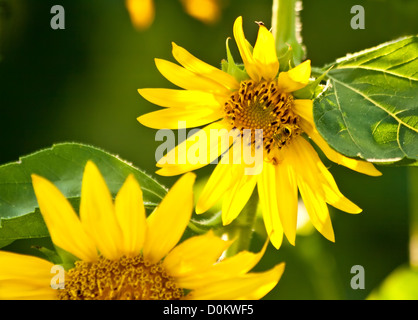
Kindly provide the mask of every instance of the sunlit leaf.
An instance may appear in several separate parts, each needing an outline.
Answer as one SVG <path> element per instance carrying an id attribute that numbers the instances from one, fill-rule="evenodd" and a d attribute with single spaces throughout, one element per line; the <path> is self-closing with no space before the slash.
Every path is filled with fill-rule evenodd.
<path id="1" fill-rule="evenodd" d="M 4 165 L 0 167 L 0 246 L 4 246 L 14 240 L 21 239 L 47 237 L 49 234 L 38 209 L 37 201 L 32 187 L 31 174 L 35 173 L 46 178 L 55 184 L 67 198 L 71 198 L 73 203 L 79 202 L 82 177 L 87 160 L 93 161 L 98 167 L 103 175 L 112 194 L 116 194 L 129 174 L 133 174 L 141 185 L 145 206 L 152 208 L 159 204 L 166 193 L 166 189 L 155 180 L 143 172 L 117 157 L 97 148 L 85 145 L 72 143 L 56 144 L 52 148 L 39 151 L 28 156 L 23 157 L 17 162 Z"/>
<path id="2" fill-rule="evenodd" d="M 394 271 L 383 281 L 381 285 L 372 292 L 368 298 L 370 300 L 418 300 L 418 270 L 413 269 L 408 266 L 403 266 L 398 268 Z"/>
<path id="3" fill-rule="evenodd" d="M 415 35 L 351 55 L 337 61 L 333 68 L 326 74 L 329 81 L 329 88 L 314 102 L 314 118 L 318 130 L 327 142 L 335 149 L 346 156 L 362 158 L 372 162 L 383 163 L 393 163 L 403 160 L 402 164 L 413 164 L 418 160 L 418 39 Z"/>

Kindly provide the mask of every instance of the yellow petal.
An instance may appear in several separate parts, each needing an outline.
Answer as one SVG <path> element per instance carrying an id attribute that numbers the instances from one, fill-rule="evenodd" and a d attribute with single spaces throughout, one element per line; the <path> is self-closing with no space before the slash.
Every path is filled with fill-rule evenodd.
<path id="1" fill-rule="evenodd" d="M 125 4 L 130 16 L 132 23 L 138 30 L 142 30 L 148 28 L 152 23 L 154 19 L 155 14 L 154 1 L 152 0 L 125 0 Z"/>
<path id="2" fill-rule="evenodd" d="M 172 52 L 175 59 L 188 70 L 201 76 L 212 80 L 220 84 L 229 89 L 233 90 L 239 88 L 239 84 L 236 79 L 232 76 L 223 71 L 208 64 L 198 59 L 183 48 L 177 45 L 173 42 L 172 44 L 173 48 Z"/>
<path id="3" fill-rule="evenodd" d="M 221 94 L 228 94 L 231 92 L 219 83 L 207 78 L 203 77 L 192 72 L 178 65 L 168 61 L 160 59 L 155 59 L 156 66 L 162 75 L 168 80 L 179 87 L 190 90 L 197 90 Z"/>
<path id="4" fill-rule="evenodd" d="M 360 213 L 362 210 L 356 205 L 341 194 L 333 177 L 325 166 L 312 146 L 305 140 L 302 138 L 297 141 L 298 152 L 303 161 L 303 165 L 307 170 L 299 169 L 307 182 L 311 187 L 314 190 L 328 203 L 341 210 L 351 213 Z"/>
<path id="5" fill-rule="evenodd" d="M 220 261 L 205 269 L 195 269 L 195 272 L 191 272 L 176 278 L 176 283 L 181 287 L 189 289 L 196 289 L 202 287 L 210 286 L 215 281 L 219 281 L 223 279 L 233 278 L 240 275 L 244 275 L 256 266 L 263 256 L 266 250 L 269 240 L 267 239 L 262 249 L 257 253 L 246 251 L 242 251 L 232 256 Z"/>
<path id="6" fill-rule="evenodd" d="M 115 200 L 115 210 L 117 219 L 122 232 L 122 247 L 120 248 L 125 255 L 130 256 L 135 256 L 140 253 L 146 236 L 146 217 L 143 199 L 142 190 L 133 175 L 129 175 L 124 184 L 118 193 Z"/>
<path id="7" fill-rule="evenodd" d="M 253 55 L 247 43 L 243 30 L 243 23 L 241 15 L 234 21 L 233 31 L 236 42 L 241 56 L 247 73 L 253 80 L 257 82 L 261 80 L 261 75 L 257 67 L 256 61 L 254 60 Z"/>
<path id="8" fill-rule="evenodd" d="M 177 246 L 168 254 L 164 260 L 163 265 L 165 269 L 172 276 L 177 278 L 186 276 L 190 274 L 200 273 L 204 270 L 213 265 L 220 257 L 225 250 L 230 246 L 231 242 L 229 241 L 225 241 L 218 237 L 210 230 L 207 234 L 192 237 L 186 240 Z M 179 282 L 178 286 L 182 286 Z"/>
<path id="9" fill-rule="evenodd" d="M 317 156 L 316 152 L 304 138 L 300 137 L 293 140 L 292 144 L 289 148 L 287 154 L 289 162 L 293 164 L 296 172 L 297 181 L 300 192 L 311 221 L 315 228 L 328 239 L 331 241 L 335 241 L 334 233 L 332 227 L 328 209 L 326 202 L 326 198 L 324 190 L 320 182 L 321 180 L 321 174 L 313 163 L 312 158 Z"/>
<path id="10" fill-rule="evenodd" d="M 339 190 L 334 178 L 322 162 L 318 155 L 312 146 L 305 140 L 302 140 L 299 142 L 304 144 L 303 148 L 309 152 L 310 156 L 305 158 L 305 166 L 310 169 L 311 173 L 316 173 L 317 178 L 312 180 L 310 183 L 315 190 L 321 189 L 323 192 L 323 196 L 326 202 L 339 209 L 346 212 L 351 213 L 360 213 L 362 210 L 343 195 Z"/>
<path id="11" fill-rule="evenodd" d="M 243 172 L 240 174 L 238 179 L 234 181 L 231 188 L 225 192 L 225 196 L 222 203 L 222 220 L 224 225 L 228 225 L 237 217 L 244 207 L 250 198 L 256 185 L 257 181 L 257 175 L 247 175 L 244 173 L 245 167 L 243 164 L 234 164 L 235 168 L 240 167 L 239 170 Z"/>
<path id="12" fill-rule="evenodd" d="M 324 191 L 321 184 L 322 182 L 321 173 L 318 167 L 318 163 L 322 163 L 313 147 L 304 138 L 299 136 L 293 140 L 291 145 L 286 148 L 286 163 L 291 167 L 294 172 L 297 179 L 301 177 L 309 184 L 316 187 L 316 192 L 320 197 L 325 199 Z"/>
<path id="13" fill-rule="evenodd" d="M 176 175 L 201 168 L 211 163 L 215 160 L 222 154 L 229 149 L 229 147 L 233 142 L 230 131 L 227 130 L 227 123 L 223 120 L 210 124 L 188 138 L 173 149 L 171 150 L 157 162 L 157 167 L 163 168 L 156 173 L 165 176 Z M 191 162 L 188 156 L 189 152 L 192 148 L 199 151 L 199 161 Z"/>
<path id="14" fill-rule="evenodd" d="M 269 242 L 267 238 L 262 249 L 257 253 L 246 251 L 242 251 L 238 253 L 231 257 L 225 259 L 214 265 L 213 269 L 216 269 L 218 273 L 234 275 L 243 274 L 248 272 L 254 268 L 259 262 L 265 253 Z"/>
<path id="15" fill-rule="evenodd" d="M 0 280 L 15 279 L 25 279 L 29 284 L 38 285 L 45 282 L 49 285 L 52 276 L 50 272 L 53 265 L 51 262 L 37 257 L 14 253 L 12 252 L 0 251 Z"/>
<path id="16" fill-rule="evenodd" d="M 8 280 L 0 281 L 0 300 L 58 300 L 57 291 L 53 289 L 47 284 L 41 287 L 35 287 L 30 283 L 25 280 L 20 279 L 16 280 Z"/>
<path id="17" fill-rule="evenodd" d="M 205 23 L 209 24 L 213 23 L 217 21 L 220 15 L 220 6 L 217 0 L 181 0 L 182 3 L 186 12 L 191 16 Z"/>
<path id="18" fill-rule="evenodd" d="M 241 146 L 239 145 L 241 141 L 237 140 L 238 142 L 229 148 L 228 153 L 225 152 L 209 178 L 201 194 L 200 194 L 198 202 L 196 206 L 196 213 L 200 214 L 211 208 L 219 200 L 224 196 L 229 189 L 232 189 L 233 185 L 239 179 L 241 175 L 245 174 L 245 168 L 238 165 L 244 162 L 241 153 Z"/>
<path id="19" fill-rule="evenodd" d="M 184 298 L 187 300 L 258 300 L 262 298 L 275 287 L 284 271 L 284 264 L 282 263 L 267 271 L 259 273 L 252 273 L 218 281 L 219 282 L 214 282 L 210 285 L 193 290 L 193 291 Z"/>
<path id="20" fill-rule="evenodd" d="M 154 211 L 147 219 L 148 233 L 143 248 L 143 257 L 153 263 L 160 261 L 177 243 L 183 234 L 188 224 L 192 214 L 193 206 L 193 186 L 195 179 L 195 173 L 187 173 L 180 178 L 169 191 L 158 207 Z"/>
<path id="21" fill-rule="evenodd" d="M 276 188 L 277 197 L 276 200 L 281 223 L 284 232 L 287 238 L 292 245 L 296 245 L 295 244 L 297 221 L 298 201 L 298 192 L 296 179 L 292 169 L 285 161 L 275 166 Z"/>
<path id="22" fill-rule="evenodd" d="M 233 181 L 232 166 L 233 164 L 228 163 L 224 163 L 223 164 L 221 160 L 216 166 L 204 187 L 202 192 L 199 197 L 196 207 L 196 213 L 199 214 L 204 213 L 217 203 L 218 199 L 219 201 L 225 193 L 230 187 L 230 186 Z M 230 155 L 233 151 L 233 148 L 230 149 Z"/>
<path id="23" fill-rule="evenodd" d="M 169 108 L 156 111 L 140 116 L 137 120 L 145 126 L 156 129 L 173 129 L 198 127 L 215 121 L 221 119 L 224 115 L 224 111 L 218 106 L 214 108 L 210 106 L 200 106 L 197 108 L 192 107 L 174 108 Z"/>
<path id="24" fill-rule="evenodd" d="M 314 125 L 313 118 L 313 100 L 309 99 L 296 99 L 295 101 L 294 99 L 292 106 L 292 110 L 298 115 L 309 122 L 312 125 Z"/>
<path id="25" fill-rule="evenodd" d="M 309 82 L 311 71 L 311 64 L 310 60 L 306 60 L 294 68 L 286 72 L 279 73 L 278 86 L 281 91 L 288 92 L 292 92 L 300 89 L 306 86 Z"/>
<path id="26" fill-rule="evenodd" d="M 340 165 L 342 165 L 350 169 L 358 172 L 364 174 L 371 176 L 380 176 L 383 174 L 375 168 L 373 164 L 365 161 L 353 159 L 348 157 L 344 156 L 331 148 L 326 142 L 319 134 L 320 133 L 314 131 L 307 132 L 307 133 L 324 153 L 327 158 L 332 161 Z"/>
<path id="27" fill-rule="evenodd" d="M 57 292 L 51 288 L 51 281 L 54 275 L 50 272 L 53 265 L 51 262 L 35 257 L 8 252 L 0 251 L 0 300 L 11 299 L 52 299 L 57 298 Z"/>
<path id="28" fill-rule="evenodd" d="M 325 200 L 321 199 L 309 185 L 301 178 L 298 182 L 299 189 L 303 200 L 311 221 L 313 225 L 324 237 L 333 242 L 335 242 L 335 237 L 331 222 L 327 205 Z"/>
<path id="29" fill-rule="evenodd" d="M 82 260 L 87 261 L 93 261 L 97 259 L 97 250 L 94 241 L 85 231 L 78 217 L 74 211 L 71 205 L 58 189 L 49 181 L 37 175 L 32 175 L 32 181 L 35 193 L 42 215 L 47 226 L 53 242 L 59 247 L 71 253 Z"/>
<path id="30" fill-rule="evenodd" d="M 381 172 L 376 169 L 373 164 L 368 162 L 349 158 L 339 153 L 330 147 L 326 141 L 324 140 L 315 127 L 313 116 L 312 104 L 312 100 L 295 100 L 293 108 L 298 115 L 302 117 L 301 125 L 303 129 L 324 153 L 327 158 L 332 161 L 340 165 L 342 165 L 352 170 L 365 174 L 372 176 L 378 176 L 382 175 Z"/>
<path id="31" fill-rule="evenodd" d="M 220 106 L 219 97 L 207 92 L 195 90 L 181 90 L 173 89 L 151 88 L 144 89 L 138 89 L 139 94 L 141 94 L 144 98 L 152 103 L 163 107 L 182 108 L 187 107 L 185 106 L 198 108 L 201 106 L 208 106 L 215 108 Z M 228 97 L 225 95 L 224 99 Z"/>
<path id="32" fill-rule="evenodd" d="M 85 168 L 82 184 L 80 210 L 80 219 L 85 229 L 95 241 L 97 247 L 103 256 L 111 260 L 117 260 L 122 254 L 121 250 L 122 246 L 122 233 L 116 217 L 112 197 L 104 179 L 96 166 L 93 162 L 88 161 Z"/>
<path id="33" fill-rule="evenodd" d="M 262 173 L 259 177 L 257 184 L 259 197 L 259 201 L 262 209 L 263 218 L 267 233 L 269 235 L 271 243 L 273 244 L 276 249 L 279 249 L 282 243 L 283 237 L 283 229 L 278 211 L 277 203 L 278 203 L 276 187 L 276 179 L 275 168 L 273 164 L 266 162 L 264 165 Z"/>
<path id="34" fill-rule="evenodd" d="M 279 70 L 279 62 L 277 56 L 274 36 L 269 32 L 265 26 L 260 24 L 257 40 L 253 52 L 253 57 L 256 63 L 258 64 L 258 68 L 261 72 L 262 77 L 266 80 L 269 81 L 273 80 L 276 77 Z"/>
<path id="35" fill-rule="evenodd" d="M 362 209 L 357 206 L 343 195 L 338 188 L 336 183 L 333 177 L 326 167 L 320 162 L 319 168 L 322 174 L 322 186 L 325 194 L 325 198 L 326 202 L 338 209 L 349 213 L 356 214 L 362 212 Z"/>

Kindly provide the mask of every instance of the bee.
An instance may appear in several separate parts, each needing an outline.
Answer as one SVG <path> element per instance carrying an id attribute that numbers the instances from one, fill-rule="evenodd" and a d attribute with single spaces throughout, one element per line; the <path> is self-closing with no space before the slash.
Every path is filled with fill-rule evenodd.
<path id="1" fill-rule="evenodd" d="M 273 138 L 279 146 L 280 147 L 284 146 L 289 139 L 290 141 L 291 135 L 292 137 L 293 130 L 292 126 L 288 124 L 281 124 L 277 129 L 273 136 Z"/>

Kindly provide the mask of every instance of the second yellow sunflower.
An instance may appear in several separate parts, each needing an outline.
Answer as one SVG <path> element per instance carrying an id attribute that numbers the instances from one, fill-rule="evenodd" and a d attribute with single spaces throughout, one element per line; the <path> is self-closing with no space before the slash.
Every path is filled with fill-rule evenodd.
<path id="1" fill-rule="evenodd" d="M 239 214 L 257 187 L 267 233 L 276 249 L 281 246 L 284 233 L 291 244 L 295 244 L 299 191 L 314 227 L 331 241 L 335 240 L 327 203 L 343 211 L 351 213 L 360 213 L 361 209 L 341 194 L 331 174 L 321 161 L 311 142 L 315 143 L 331 161 L 359 172 L 373 176 L 382 174 L 370 163 L 348 158 L 331 149 L 316 129 L 313 118 L 313 100 L 296 99 L 292 93 L 305 87 L 310 82 L 311 68 L 309 60 L 285 72 L 280 72 L 274 37 L 263 24 L 259 22 L 259 33 L 253 49 L 244 36 L 241 16 L 234 22 L 233 33 L 245 67 L 239 72 L 227 73 L 198 59 L 182 48 L 173 43 L 173 56 L 182 66 L 156 58 L 157 68 L 170 82 L 186 90 L 166 89 L 140 89 L 139 93 L 150 102 L 167 108 L 138 117 L 139 122 L 146 126 L 158 129 L 178 129 L 180 124 L 190 127 L 204 126 L 201 137 L 207 137 L 207 162 L 170 163 L 167 159 L 174 155 L 178 157 L 192 146 L 196 140 L 195 135 L 183 142 L 158 161 L 157 166 L 161 168 L 157 173 L 168 176 L 180 174 L 200 168 L 210 163 L 223 154 L 232 152 L 236 145 L 231 143 L 222 146 L 212 143 L 209 138 L 213 129 L 225 129 L 226 135 L 233 129 L 242 133 L 246 130 L 262 130 L 263 168 L 259 174 L 245 174 L 246 164 L 218 163 L 199 198 L 196 209 L 197 213 L 204 213 L 222 199 L 222 217 L 225 225 L 233 221 Z M 251 139 L 251 147 L 255 151 L 256 139 Z"/>

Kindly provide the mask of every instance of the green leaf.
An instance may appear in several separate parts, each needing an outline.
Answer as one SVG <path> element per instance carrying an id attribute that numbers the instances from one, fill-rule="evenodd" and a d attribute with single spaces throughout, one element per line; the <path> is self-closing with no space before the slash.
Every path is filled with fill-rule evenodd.
<path id="1" fill-rule="evenodd" d="M 415 35 L 395 41 L 383 44 L 377 47 L 360 52 L 339 60 L 327 74 L 329 87 L 314 102 L 314 119 L 319 132 L 330 145 L 339 152 L 349 157 L 357 157 L 373 162 L 385 164 L 392 164 L 398 162 L 405 165 L 413 165 L 418 159 L 418 39 Z"/>
<path id="2" fill-rule="evenodd" d="M 1 224 L 0 227 L 0 248 L 5 246 L 16 240 L 22 239 L 41 238 L 48 237 L 49 233 L 47 228 L 45 224 L 39 209 L 34 209 L 34 211 L 20 216 L 7 219 L 3 218 L 0 219 Z"/>
<path id="3" fill-rule="evenodd" d="M 59 264 L 63 265 L 63 261 L 59 254 L 58 254 L 56 250 L 52 250 L 42 246 L 32 246 L 32 248 L 37 250 L 49 261 L 56 265 Z M 62 250 L 63 249 L 55 248 L 58 250 Z"/>
<path id="4" fill-rule="evenodd" d="M 401 266 L 394 270 L 383 282 L 379 287 L 372 291 L 372 292 L 367 299 L 370 300 L 418 300 L 418 270 L 411 268 L 408 266 Z"/>
<path id="5" fill-rule="evenodd" d="M 229 44 L 229 37 L 226 41 L 227 60 L 223 60 L 222 63 L 222 70 L 227 73 L 233 76 L 238 82 L 249 79 L 249 77 L 244 68 L 243 65 L 240 65 L 236 64 L 230 51 Z"/>
<path id="6" fill-rule="evenodd" d="M 282 55 L 278 57 L 279 65 L 279 72 L 285 72 L 295 67 L 294 59 L 293 54 L 294 56 L 294 52 L 293 48 L 289 45 L 287 45 L 287 50 Z"/>
<path id="7" fill-rule="evenodd" d="M 17 162 L 0 166 L 0 247 L 18 239 L 49 237 L 49 234 L 39 210 L 36 198 L 32 187 L 31 174 L 36 174 L 46 178 L 56 185 L 77 209 L 76 205 L 79 201 L 83 171 L 86 163 L 89 159 L 96 164 L 104 177 L 113 196 L 115 196 L 129 174 L 133 174 L 141 186 L 145 207 L 153 208 L 160 203 L 167 191 L 161 184 L 143 172 L 117 157 L 95 147 L 73 143 L 56 144 L 52 148 L 39 151 L 28 156 L 23 157 Z"/>

